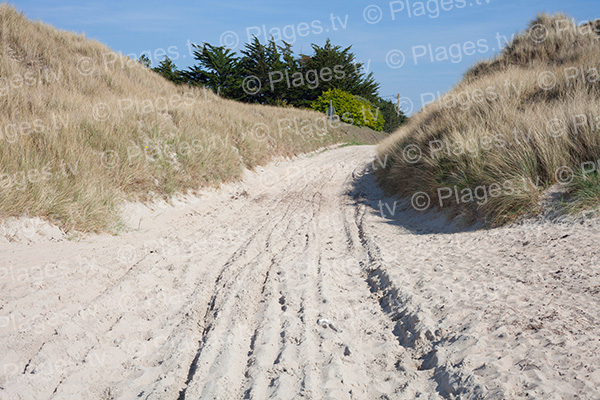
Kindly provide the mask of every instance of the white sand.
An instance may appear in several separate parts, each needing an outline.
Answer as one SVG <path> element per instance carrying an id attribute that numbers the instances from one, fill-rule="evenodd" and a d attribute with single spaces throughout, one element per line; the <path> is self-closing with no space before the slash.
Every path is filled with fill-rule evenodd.
<path id="1" fill-rule="evenodd" d="M 58 232 L 42 235 L 53 240 L 22 239 L 13 231 L 12 242 L 0 242 L 0 399 L 199 399 L 275 398 L 394 399 L 482 398 L 600 399 L 600 317 L 599 234 L 597 226 L 530 224 L 486 231 L 459 231 L 437 213 L 420 214 L 398 205 L 394 216 L 381 217 L 376 209 L 383 196 L 363 169 L 374 149 L 365 147 L 348 147 L 289 162 L 281 162 L 249 175 L 244 182 L 207 193 L 198 201 L 171 207 L 128 207 L 129 224 L 140 229 L 117 236 L 93 236 L 77 242 L 65 240 Z M 392 209 L 394 199 L 384 199 Z"/>

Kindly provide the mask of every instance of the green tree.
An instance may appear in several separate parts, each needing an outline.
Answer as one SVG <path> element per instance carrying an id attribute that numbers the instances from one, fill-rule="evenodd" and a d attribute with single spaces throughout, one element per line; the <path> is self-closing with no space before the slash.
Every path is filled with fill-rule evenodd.
<path id="1" fill-rule="evenodd" d="M 392 133 L 399 127 L 408 121 L 408 117 L 400 110 L 398 108 L 393 102 L 379 98 L 374 102 L 374 106 L 378 108 L 383 116 L 385 122 L 382 130 L 388 133 Z"/>
<path id="2" fill-rule="evenodd" d="M 240 60 L 239 64 L 243 71 L 242 89 L 244 90 L 246 95 L 243 101 L 264 103 L 267 78 L 269 71 L 265 46 L 254 36 L 253 40 L 245 45 L 245 50 L 242 51 L 243 56 Z"/>
<path id="3" fill-rule="evenodd" d="M 340 89 L 349 93 L 363 97 L 370 101 L 375 101 L 378 96 L 379 84 L 376 82 L 372 72 L 368 73 L 364 70 L 364 65 L 356 60 L 355 56 L 351 51 L 351 46 L 344 48 L 338 45 L 332 45 L 328 38 L 325 45 L 321 47 L 315 44 L 312 45 L 313 55 L 309 56 L 304 55 L 302 58 L 302 69 L 306 73 L 311 70 L 315 70 L 318 74 L 322 75 L 325 68 L 333 70 L 331 79 L 325 80 L 321 79 L 319 87 L 314 90 L 306 92 L 306 101 L 312 101 L 319 97 L 322 93 L 331 89 Z"/>
<path id="4" fill-rule="evenodd" d="M 150 59 L 147 55 L 143 54 L 139 57 L 138 62 L 140 62 L 144 67 L 149 68 L 151 68 L 151 64 L 152 64 Z"/>
<path id="5" fill-rule="evenodd" d="M 282 74 L 285 70 L 285 66 L 280 49 L 272 38 L 268 43 L 263 45 L 255 36 L 251 43 L 246 44 L 245 48 L 242 52 L 243 56 L 239 62 L 243 72 L 243 88 L 246 94 L 245 100 L 251 102 L 256 102 L 264 104 L 274 104 L 284 100 L 287 92 L 284 84 L 277 79 L 278 74 Z"/>
<path id="6" fill-rule="evenodd" d="M 301 64 L 301 59 L 294 55 L 291 44 L 284 41 L 283 46 L 279 46 L 281 54 L 283 66 L 283 73 L 290 77 L 295 76 L 302 73 Z M 280 84 L 285 87 L 285 92 L 284 101 L 288 104 L 297 106 L 301 106 L 306 95 L 305 93 L 306 89 L 305 87 L 288 84 L 286 76 L 284 77 L 284 81 Z"/>
<path id="7" fill-rule="evenodd" d="M 183 73 L 188 83 L 195 84 L 202 84 L 222 96 L 237 99 L 241 99 L 241 72 L 239 66 L 239 60 L 233 51 L 222 46 L 213 46 L 209 44 L 205 44 L 201 46 L 194 44 L 194 58 L 198 61 L 198 65 L 191 67 Z"/>
<path id="8" fill-rule="evenodd" d="M 156 72 L 160 74 L 167 79 L 173 82 L 178 84 L 184 82 L 185 78 L 180 71 L 178 71 L 175 64 L 169 57 L 165 56 L 165 58 L 160 62 L 158 66 L 152 69 Z"/>

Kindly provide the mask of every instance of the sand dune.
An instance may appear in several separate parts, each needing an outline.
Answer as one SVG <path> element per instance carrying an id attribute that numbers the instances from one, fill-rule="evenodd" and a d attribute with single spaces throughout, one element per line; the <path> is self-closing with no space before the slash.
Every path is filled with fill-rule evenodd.
<path id="1" fill-rule="evenodd" d="M 348 147 L 271 165 L 247 176 L 244 181 L 207 194 L 194 203 L 138 215 L 131 211 L 131 219 L 140 229 L 117 236 L 90 236 L 79 241 L 0 242 L 0 399 L 195 399 L 278 398 L 337 399 L 492 398 L 594 399 L 600 397 L 599 321 L 598 227 L 531 223 L 491 230 L 460 229 L 436 214 L 419 214 L 381 194 L 369 173 L 374 147 Z"/>

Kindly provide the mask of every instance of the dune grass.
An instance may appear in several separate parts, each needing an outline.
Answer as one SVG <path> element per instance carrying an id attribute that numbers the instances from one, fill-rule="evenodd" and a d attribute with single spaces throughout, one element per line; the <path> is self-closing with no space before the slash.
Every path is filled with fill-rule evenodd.
<path id="1" fill-rule="evenodd" d="M 378 149 L 380 160 L 386 160 L 377 172 L 379 181 L 388 192 L 410 197 L 422 191 L 431 199 L 431 207 L 438 206 L 469 218 L 484 220 L 491 226 L 506 223 L 524 215 L 533 215 L 540 212 L 540 200 L 546 190 L 556 185 L 564 187 L 569 195 L 567 207 L 573 210 L 596 205 L 600 202 L 597 173 L 600 156 L 600 45 L 596 22 L 579 26 L 562 14 L 552 16 L 541 14 L 494 59 L 480 62 L 467 71 L 462 82 L 445 95 L 419 112 L 410 122 L 381 143 Z"/>
<path id="2" fill-rule="evenodd" d="M 262 165 L 277 156 L 288 156 L 311 151 L 329 144 L 355 140 L 365 143 L 376 143 L 383 135 L 327 123 L 325 116 L 312 111 L 243 104 L 223 99 L 204 89 L 174 85 L 130 58 L 117 54 L 99 42 L 88 40 L 82 35 L 61 31 L 43 23 L 30 21 L 9 5 L 0 3 L 0 217 L 17 216 L 41 216 L 59 224 L 67 230 L 94 231 L 114 230 L 118 223 L 117 205 L 123 200 L 134 201 L 162 197 L 240 178 L 244 168 Z"/>

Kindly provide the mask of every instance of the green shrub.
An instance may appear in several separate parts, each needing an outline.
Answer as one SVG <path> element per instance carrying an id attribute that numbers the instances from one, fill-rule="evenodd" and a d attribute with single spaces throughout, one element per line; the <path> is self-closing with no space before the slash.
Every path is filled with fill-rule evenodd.
<path id="1" fill-rule="evenodd" d="M 311 104 L 311 108 L 321 112 L 326 113 L 331 101 L 335 109 L 336 115 L 339 115 L 341 120 L 344 122 L 358 126 L 365 126 L 377 131 L 382 131 L 385 122 L 382 113 L 368 101 L 365 99 L 339 89 L 330 89 L 322 94 L 316 101 Z"/>

